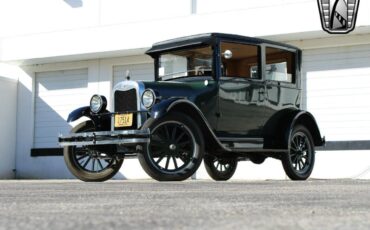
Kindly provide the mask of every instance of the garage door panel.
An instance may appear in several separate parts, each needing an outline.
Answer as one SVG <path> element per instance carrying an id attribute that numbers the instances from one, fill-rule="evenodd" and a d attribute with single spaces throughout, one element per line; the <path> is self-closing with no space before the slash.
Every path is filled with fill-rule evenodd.
<path id="1" fill-rule="evenodd" d="M 43 128 L 44 127 L 63 127 L 65 126 L 65 122 L 59 121 L 54 121 L 50 119 L 49 121 L 45 120 L 40 121 L 36 121 L 35 124 L 36 125 L 39 127 Z"/>
<path id="2" fill-rule="evenodd" d="M 53 122 L 57 121 L 65 124 L 67 118 L 70 112 L 72 112 L 73 109 L 69 110 L 61 111 L 57 111 L 57 113 L 54 111 L 49 111 L 45 112 L 41 111 L 39 113 L 35 119 L 35 124 L 41 122 Z M 57 118 L 62 118 L 60 119 Z"/>
<path id="3" fill-rule="evenodd" d="M 347 46 L 337 47 L 322 49 L 318 49 L 304 50 L 305 60 L 310 61 L 319 59 L 323 60 L 327 60 L 327 58 L 337 59 L 341 59 L 344 57 L 348 57 L 353 58 L 366 56 L 368 57 L 370 56 L 369 51 L 370 53 L 370 45 L 359 45 L 357 46 Z M 322 52 L 325 51 L 325 53 Z M 340 57 L 342 58 L 337 58 Z"/>
<path id="4" fill-rule="evenodd" d="M 146 75 L 146 74 L 151 72 L 153 67 L 150 64 L 150 67 L 143 64 L 144 65 L 139 65 L 144 67 L 143 68 L 137 67 L 131 68 L 134 66 L 117 66 L 114 71 L 115 74 L 119 74 L 116 76 L 125 77 L 126 75 L 126 70 L 129 69 L 130 71 L 130 73 L 133 77 L 138 76 Z M 141 69 L 138 69 L 139 68 Z"/>
<path id="5" fill-rule="evenodd" d="M 81 88 L 85 88 L 87 87 L 87 83 L 82 80 L 78 80 L 80 81 L 70 81 L 56 82 L 39 85 L 39 93 L 48 92 L 52 90 L 55 90 L 55 92 L 68 90 L 72 92 Z"/>
<path id="6" fill-rule="evenodd" d="M 87 83 L 84 78 L 81 78 L 81 76 L 76 76 L 76 79 L 74 79 L 66 78 L 63 82 L 62 80 L 52 81 L 52 79 L 50 80 L 47 78 L 39 78 L 40 85 L 40 92 L 45 91 L 43 90 L 48 90 L 52 89 L 55 90 L 59 89 L 64 90 L 69 89 L 82 88 L 87 87 Z M 77 77 L 80 78 L 82 79 L 77 79 Z"/>
<path id="7" fill-rule="evenodd" d="M 118 65 L 113 67 L 113 85 L 115 85 L 121 81 L 125 80 L 126 78 L 126 71 L 129 70 L 130 74 L 131 80 L 154 80 L 154 68 L 153 63 L 142 63 L 144 64 L 124 65 Z"/>
<path id="8" fill-rule="evenodd" d="M 38 131 L 35 135 L 35 137 L 36 139 L 41 138 L 48 138 L 52 142 L 56 142 L 60 133 L 69 133 L 70 131 L 70 127 L 64 125 L 62 126 L 50 126 L 52 125 L 45 127 L 38 127 Z"/>
<path id="9" fill-rule="evenodd" d="M 87 75 L 88 71 L 88 69 L 87 68 L 84 68 L 80 69 L 62 70 L 57 71 L 53 71 L 41 72 L 37 73 L 37 75 L 40 80 L 42 80 L 42 78 L 48 78 L 49 81 L 62 81 L 64 80 L 59 77 L 63 77 L 66 79 L 74 79 L 74 76 L 78 75 L 83 76 Z"/>
<path id="10" fill-rule="evenodd" d="M 65 94 L 56 95 L 52 95 L 50 96 L 46 94 L 47 95 L 38 95 L 38 98 L 35 100 L 36 106 L 40 108 L 45 107 L 49 107 L 49 104 L 52 104 L 54 106 L 63 106 L 66 108 L 70 108 L 72 104 L 73 105 L 80 105 L 82 101 L 81 98 L 88 98 L 90 94 L 79 94 L 80 90 L 76 92 L 77 93 L 64 95 Z M 89 100 L 85 100 L 84 103 L 86 106 L 89 102 Z"/>
<path id="11" fill-rule="evenodd" d="M 368 57 L 365 58 L 361 59 L 356 60 L 358 61 L 348 60 L 344 60 L 340 61 L 336 60 L 330 60 L 330 62 L 326 61 L 328 60 L 320 60 L 322 61 L 326 62 L 326 65 L 324 66 L 316 63 L 319 61 L 321 61 L 319 60 L 315 60 L 314 62 L 307 62 L 306 65 L 307 66 L 314 70 L 316 69 L 319 70 L 328 70 L 345 69 L 346 64 L 351 66 L 351 68 L 355 68 L 368 67 L 368 60 L 367 62 Z"/>
<path id="12" fill-rule="evenodd" d="M 59 89 L 80 88 L 78 87 L 83 88 L 87 87 L 87 84 L 86 77 L 88 73 L 87 69 L 83 69 L 79 70 L 71 70 L 59 71 L 47 72 L 37 73 L 38 83 L 42 86 L 47 89 L 56 89 L 61 88 Z"/>
<path id="13" fill-rule="evenodd" d="M 363 127 L 353 127 L 349 128 L 345 127 L 326 127 L 324 124 L 321 128 L 320 126 L 321 129 L 326 130 L 327 130 L 325 133 L 326 137 L 330 137 L 332 140 L 329 141 L 352 141 L 363 140 L 367 140 L 369 139 L 364 136 L 367 136 L 369 127 L 361 128 Z M 344 134 L 343 129 L 347 130 Z"/>
<path id="14" fill-rule="evenodd" d="M 319 90 L 312 90 L 312 92 L 310 92 L 310 98 L 319 97 L 323 97 L 323 96 L 327 97 L 334 96 L 357 96 L 359 97 L 368 95 L 368 90 L 370 87 L 370 86 L 362 85 L 363 86 L 358 85 L 357 87 L 355 84 L 353 88 L 340 88 L 334 89 L 336 88 L 330 89 L 331 88 Z"/>
<path id="15" fill-rule="evenodd" d="M 35 121 L 39 121 L 40 119 L 44 120 L 47 119 L 51 119 L 51 120 L 55 119 L 55 115 L 59 114 L 58 115 L 66 119 L 70 112 L 71 112 L 77 108 L 84 106 L 87 106 L 88 99 L 86 97 L 86 101 L 78 103 L 67 103 L 69 102 L 76 99 L 67 100 L 63 99 L 64 103 L 66 103 L 66 105 L 60 104 L 60 102 L 54 105 L 52 101 L 45 102 L 41 104 L 39 102 L 35 105 L 37 109 L 37 116 L 35 117 Z"/>
<path id="16" fill-rule="evenodd" d="M 34 148 L 46 148 L 59 147 L 57 141 L 58 135 L 61 133 L 69 133 L 71 126 L 65 121 L 71 111 L 79 107 L 87 105 L 90 96 L 88 92 L 88 73 L 87 69 L 78 69 L 76 70 L 70 70 L 36 73 L 36 87 L 34 131 Z"/>
<path id="17" fill-rule="evenodd" d="M 355 46 L 325 49 L 305 50 L 303 53 L 303 74 L 302 85 L 303 89 L 302 102 L 302 107 L 313 113 L 319 124 L 322 133 L 326 136 L 328 141 L 345 140 L 368 140 L 370 135 L 370 70 L 369 66 L 370 60 L 370 45 L 363 45 L 359 46 Z"/>
<path id="18" fill-rule="evenodd" d="M 304 70 L 306 68 L 311 71 L 328 71 L 327 74 L 330 75 L 330 71 L 334 72 L 335 75 L 337 70 L 343 70 L 345 74 L 356 74 L 355 71 L 360 72 L 362 68 L 369 68 L 370 50 L 370 45 L 363 45 L 357 47 L 353 46 L 344 49 L 342 48 L 322 49 L 308 50 L 304 50 L 303 58 L 304 58 L 303 66 Z M 353 73 L 350 72 L 354 71 Z"/>
<path id="19" fill-rule="evenodd" d="M 49 92 L 43 92 L 37 95 L 43 97 L 44 96 L 51 99 L 54 97 L 59 98 L 62 96 L 66 98 L 69 97 L 68 99 L 72 97 L 76 97 L 76 95 L 82 96 L 80 95 L 87 95 L 85 94 L 81 94 L 80 91 L 81 88 L 79 88 L 74 91 L 69 90 L 65 90 L 63 93 L 63 90 L 57 90 L 53 92 L 47 93 Z"/>
<path id="20" fill-rule="evenodd" d="M 352 120 L 354 119 L 353 117 L 357 118 L 357 116 L 358 116 L 362 117 L 367 115 L 370 114 L 370 107 L 360 107 L 354 108 L 356 107 L 346 108 L 340 107 L 336 108 L 332 108 L 328 109 L 324 107 L 320 108 L 316 108 L 315 111 L 319 111 L 321 115 L 322 114 L 325 115 L 322 119 L 326 118 L 328 120 L 332 119 L 333 116 L 344 119 L 348 119 Z"/>
<path id="21" fill-rule="evenodd" d="M 315 71 L 315 69 L 309 66 L 305 65 L 305 68 L 310 72 L 306 73 L 309 75 L 304 75 L 302 79 L 305 80 L 308 78 L 311 80 L 314 79 L 321 80 L 323 81 L 329 79 L 336 79 L 347 78 L 347 80 L 354 79 L 352 78 L 356 79 L 359 77 L 367 76 L 368 71 L 370 71 L 370 68 L 367 67 L 361 68 L 346 67 L 342 65 L 338 64 L 341 66 L 336 68 L 335 70 L 326 69 L 321 71 Z M 345 69 L 340 69 L 342 68 L 347 68 Z M 324 68 L 323 66 L 320 67 Z"/>
<path id="22" fill-rule="evenodd" d="M 370 56 L 369 54 L 370 50 L 368 51 L 363 52 L 356 54 L 350 54 L 342 55 L 330 54 L 332 55 L 325 54 L 324 56 L 320 55 L 314 55 L 305 60 L 307 65 L 318 66 L 316 67 L 323 66 L 316 63 L 319 61 L 325 61 L 330 66 L 334 64 L 352 63 L 353 64 L 360 63 L 364 63 Z M 352 59 L 357 59 L 355 60 Z"/>
<path id="23" fill-rule="evenodd" d="M 361 97 L 357 95 L 349 96 L 343 96 L 337 95 L 339 96 L 320 96 L 312 97 L 308 96 L 308 105 L 310 105 L 312 109 L 313 108 L 336 108 L 349 109 L 353 107 L 357 108 L 368 107 L 370 106 L 370 102 L 368 98 Z"/>
<path id="24" fill-rule="evenodd" d="M 58 111 L 59 114 L 67 114 L 67 115 L 74 110 L 80 107 L 84 106 L 88 106 L 88 104 L 83 105 L 81 104 L 75 104 L 77 105 L 70 104 L 72 105 L 60 106 L 53 106 L 54 110 L 53 108 L 52 110 L 46 106 L 42 107 L 39 107 L 39 112 L 43 114 L 46 117 L 48 117 L 48 114 L 50 113 L 52 114 L 56 112 L 54 111 Z M 43 117 L 41 114 L 39 117 Z M 72 107 L 72 111 L 71 109 Z"/>

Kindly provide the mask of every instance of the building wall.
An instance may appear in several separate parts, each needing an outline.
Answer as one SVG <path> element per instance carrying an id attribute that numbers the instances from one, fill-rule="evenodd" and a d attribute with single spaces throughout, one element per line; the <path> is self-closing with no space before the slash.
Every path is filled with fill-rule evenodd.
<path id="1" fill-rule="evenodd" d="M 16 116 L 17 93 L 18 81 L 16 77 L 16 72 L 13 67 L 9 67 L 8 65 L 0 64 L 0 96 L 1 100 L 0 119 L 0 180 L 5 178 L 9 179 L 15 177 L 15 163 L 16 141 L 16 122 L 17 114 Z"/>

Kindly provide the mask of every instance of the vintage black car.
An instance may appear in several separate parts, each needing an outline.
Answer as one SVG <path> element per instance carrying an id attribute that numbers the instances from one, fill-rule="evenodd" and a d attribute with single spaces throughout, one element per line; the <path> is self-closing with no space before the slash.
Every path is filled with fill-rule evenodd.
<path id="1" fill-rule="evenodd" d="M 155 81 L 134 81 L 126 80 L 119 83 L 113 89 L 113 112 L 108 111 L 106 97 L 99 95 L 92 96 L 89 106 L 80 108 L 72 112 L 68 118 L 69 122 L 86 115 L 90 120 L 80 124 L 72 130 L 72 134 L 59 137 L 59 144 L 64 147 L 64 157 L 69 170 L 78 178 L 84 181 L 102 181 L 112 178 L 120 168 L 125 157 L 137 156 L 144 170 L 153 178 L 160 181 L 185 180 L 194 174 L 203 160 L 208 173 L 214 180 L 227 180 L 232 177 L 237 167 L 238 161 L 245 160 L 261 165 L 268 156 L 281 160 L 285 173 L 293 180 L 306 180 L 313 170 L 315 159 L 315 146 L 322 146 L 325 142 L 321 135 L 314 117 L 308 112 L 300 109 L 301 93 L 301 51 L 295 47 L 275 42 L 254 38 L 228 34 L 210 33 L 174 39 L 154 44 L 146 53 L 154 59 Z"/>

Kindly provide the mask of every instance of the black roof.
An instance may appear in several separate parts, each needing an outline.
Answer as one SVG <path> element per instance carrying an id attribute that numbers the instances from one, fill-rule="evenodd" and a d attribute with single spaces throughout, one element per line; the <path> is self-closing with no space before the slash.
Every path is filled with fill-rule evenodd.
<path id="1" fill-rule="evenodd" d="M 209 44 L 213 44 L 219 39 L 225 39 L 238 42 L 244 42 L 256 44 L 260 44 L 265 43 L 278 46 L 285 47 L 290 49 L 299 50 L 298 48 L 293 46 L 282 43 L 272 41 L 264 39 L 238 35 L 233 34 L 215 33 L 203 33 L 205 34 L 200 34 L 188 36 L 177 38 L 155 43 L 145 54 L 153 55 L 156 53 L 169 50 L 178 49 L 185 47 L 196 45 Z"/>

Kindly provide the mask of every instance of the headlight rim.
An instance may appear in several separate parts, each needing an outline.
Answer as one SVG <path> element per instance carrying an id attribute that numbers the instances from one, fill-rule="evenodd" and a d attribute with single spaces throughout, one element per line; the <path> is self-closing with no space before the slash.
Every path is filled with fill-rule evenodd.
<path id="1" fill-rule="evenodd" d="M 142 94 L 141 97 L 141 103 L 146 109 L 150 109 L 155 103 L 157 99 L 156 95 L 153 89 L 147 88 L 149 89 L 145 89 Z M 151 92 L 152 96 L 153 96 L 153 100 L 151 104 L 148 106 L 145 105 L 144 102 L 143 98 L 145 93 L 147 92 Z"/>
<path id="2" fill-rule="evenodd" d="M 91 97 L 90 102 L 90 108 L 91 112 L 95 113 L 96 114 L 106 109 L 107 103 L 107 99 L 102 95 L 95 94 Z M 98 97 L 100 102 L 100 105 L 98 109 L 94 111 L 92 108 L 92 104 L 91 104 L 93 99 L 95 98 L 93 97 Z"/>

